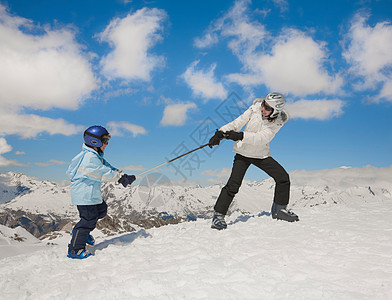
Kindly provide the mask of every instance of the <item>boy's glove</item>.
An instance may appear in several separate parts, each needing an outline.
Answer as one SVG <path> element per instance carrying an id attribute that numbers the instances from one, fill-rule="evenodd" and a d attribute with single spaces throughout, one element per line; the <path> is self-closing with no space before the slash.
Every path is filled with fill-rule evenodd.
<path id="1" fill-rule="evenodd" d="M 221 140 L 224 138 L 223 134 L 224 133 L 218 130 L 216 130 L 215 134 L 214 134 L 209 141 L 209 147 L 211 148 L 216 145 L 219 145 Z"/>
<path id="2" fill-rule="evenodd" d="M 121 178 L 117 181 L 125 187 L 128 185 L 132 184 L 136 179 L 137 178 L 133 175 L 131 175 L 123 174 Z"/>
<path id="3" fill-rule="evenodd" d="M 223 135 L 225 139 L 229 139 L 235 141 L 242 140 L 243 138 L 243 132 L 229 131 L 223 134 Z"/>

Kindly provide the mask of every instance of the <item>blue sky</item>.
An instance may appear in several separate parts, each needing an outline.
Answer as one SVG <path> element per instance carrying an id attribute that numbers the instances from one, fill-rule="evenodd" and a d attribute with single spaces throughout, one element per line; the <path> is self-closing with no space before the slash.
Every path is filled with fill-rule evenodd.
<path id="1" fill-rule="evenodd" d="M 112 164 L 131 174 L 137 174 L 207 142 L 215 130 L 246 109 L 255 97 L 264 97 L 270 91 L 283 92 L 287 97 L 287 108 L 292 118 L 277 135 L 271 144 L 272 156 L 289 171 L 328 169 L 343 166 L 359 167 L 369 165 L 384 167 L 391 165 L 392 135 L 390 122 L 392 107 L 392 1 L 293 1 L 279 0 L 257 1 L 119 1 L 59 1 L 5 1 L 0 0 L 0 172 L 15 171 L 45 179 L 60 181 L 66 179 L 65 171 L 71 159 L 81 150 L 83 129 L 96 124 L 106 126 L 113 135 L 104 157 Z M 215 149 L 206 148 L 159 170 L 173 181 L 204 184 L 226 181 L 232 165 L 232 142 L 226 141 Z M 247 175 L 248 180 L 260 180 L 267 176 L 255 168 L 250 168 Z"/>

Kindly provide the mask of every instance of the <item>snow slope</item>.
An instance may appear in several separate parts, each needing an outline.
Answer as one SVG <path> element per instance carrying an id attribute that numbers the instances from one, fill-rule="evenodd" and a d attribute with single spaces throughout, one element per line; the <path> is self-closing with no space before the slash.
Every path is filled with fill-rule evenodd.
<path id="1" fill-rule="evenodd" d="M 0 224 L 0 259 L 11 256 L 14 256 L 22 254 L 30 253 L 34 251 L 41 250 L 45 249 L 45 245 L 32 235 L 23 228 L 19 226 L 13 229 Z"/>
<path id="2" fill-rule="evenodd" d="M 305 205 L 297 206 L 296 211 L 300 217 L 300 222 L 294 223 L 272 220 L 268 213 L 253 215 L 234 214 L 228 218 L 229 225 L 226 231 L 217 231 L 210 229 L 210 220 L 201 220 L 147 230 L 143 229 L 117 237 L 104 237 L 98 232 L 92 233 L 98 238 L 94 256 L 82 261 L 67 259 L 66 254 L 67 235 L 55 241 L 59 245 L 48 247 L 44 250 L 22 255 L 0 259 L 0 299 L 248 299 L 392 299 L 392 223 L 390 215 L 392 208 L 391 198 L 380 198 L 369 195 L 365 198 L 352 198 L 336 204 Z"/>

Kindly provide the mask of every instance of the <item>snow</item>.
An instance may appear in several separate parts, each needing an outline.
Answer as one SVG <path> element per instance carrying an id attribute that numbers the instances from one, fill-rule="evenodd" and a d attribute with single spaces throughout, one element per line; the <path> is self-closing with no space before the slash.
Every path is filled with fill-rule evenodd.
<path id="1" fill-rule="evenodd" d="M 200 220 L 146 230 L 140 228 L 135 232 L 107 238 L 96 230 L 92 233 L 96 238 L 95 255 L 85 260 L 71 260 L 65 256 L 69 235 L 63 232 L 62 237 L 51 241 L 43 240 L 40 244 L 55 243 L 59 245 L 47 246 L 42 250 L 0 259 L 0 299 L 226 299 L 389 299 L 392 291 L 392 223 L 391 219 L 392 201 L 390 197 L 376 197 L 369 195 L 365 198 L 352 198 L 336 204 L 330 203 L 314 206 L 298 205 L 294 211 L 300 216 L 300 222 L 292 223 L 273 220 L 267 212 L 254 215 L 242 215 L 236 213 L 227 218 L 228 230 L 218 231 L 210 229 L 210 220 Z"/>
<path id="2" fill-rule="evenodd" d="M 40 241 L 28 232 L 23 228 L 19 226 L 13 229 L 0 224 L 0 259 L 7 257 L 12 256 L 29 253 L 39 250 L 43 250 L 45 248 Z"/>

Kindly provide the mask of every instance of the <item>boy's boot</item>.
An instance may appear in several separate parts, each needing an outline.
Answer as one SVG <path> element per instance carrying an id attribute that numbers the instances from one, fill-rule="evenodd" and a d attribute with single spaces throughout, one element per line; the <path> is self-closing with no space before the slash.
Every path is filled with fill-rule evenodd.
<path id="1" fill-rule="evenodd" d="M 74 259 L 83 259 L 87 258 L 93 254 L 88 251 L 89 250 L 84 249 L 80 249 L 78 250 L 68 250 L 68 254 L 67 257 Z"/>

